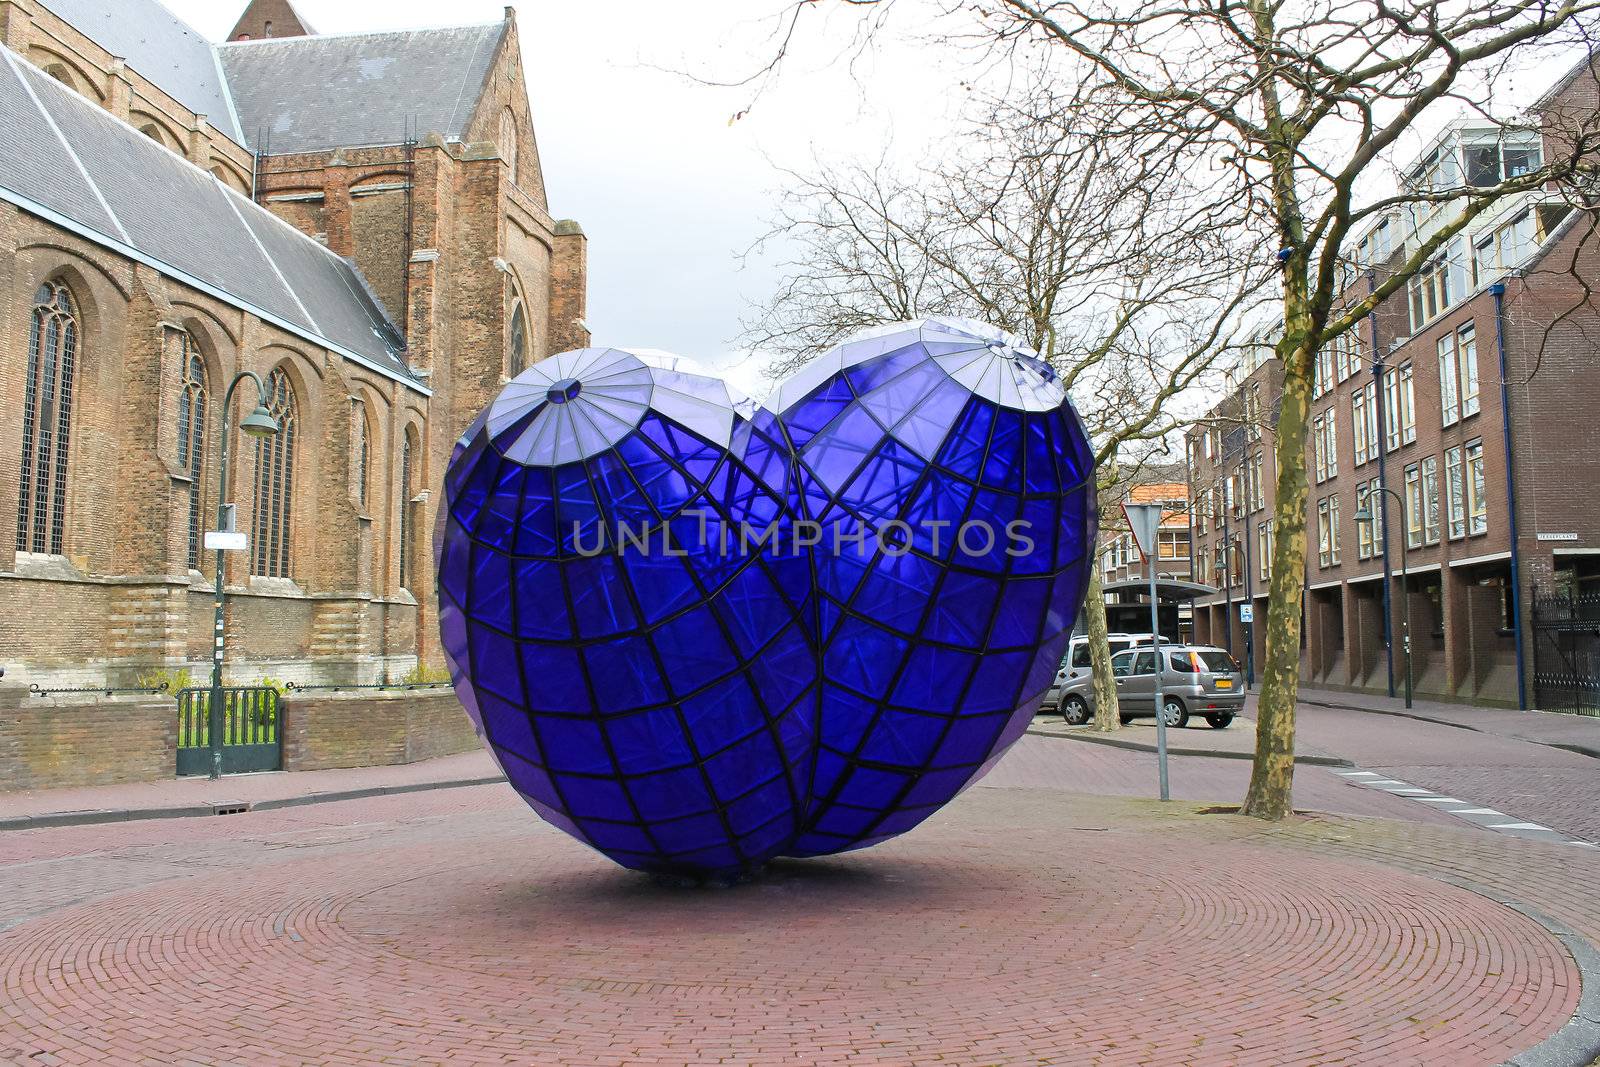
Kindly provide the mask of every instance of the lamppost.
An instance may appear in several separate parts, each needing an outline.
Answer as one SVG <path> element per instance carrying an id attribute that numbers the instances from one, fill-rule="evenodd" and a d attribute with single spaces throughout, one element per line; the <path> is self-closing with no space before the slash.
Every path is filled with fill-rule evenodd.
<path id="1" fill-rule="evenodd" d="M 1412 708 L 1413 692 L 1413 676 L 1411 640 L 1409 630 L 1409 615 L 1407 549 L 1406 538 L 1401 539 L 1401 583 L 1400 588 L 1402 636 L 1402 648 L 1404 660 L 1404 707 Z M 1358 509 L 1353 518 L 1358 523 L 1371 523 L 1376 519 L 1370 507 L 1371 496 L 1368 496 L 1369 504 Z M 1400 504 L 1404 523 L 1404 501 L 1396 490 L 1374 485 L 1370 491 L 1394 497 Z M 1387 501 L 1382 506 L 1385 513 L 1382 525 L 1382 535 L 1385 553 L 1387 553 Z"/>
<path id="2" fill-rule="evenodd" d="M 255 409 L 240 421 L 240 430 L 249 437 L 262 438 L 279 433 L 279 425 L 265 406 L 266 388 L 260 376 L 252 371 L 242 371 L 232 379 L 224 395 L 220 433 L 217 523 L 218 531 L 231 531 L 229 504 L 224 502 L 228 484 L 230 428 L 234 389 L 247 377 L 254 382 L 258 399 Z M 211 755 L 210 779 L 219 779 L 222 769 L 224 721 L 222 682 L 224 643 L 225 549 L 219 545 L 216 551 L 215 574 L 215 608 L 212 674 L 208 703 L 208 738 Z"/>

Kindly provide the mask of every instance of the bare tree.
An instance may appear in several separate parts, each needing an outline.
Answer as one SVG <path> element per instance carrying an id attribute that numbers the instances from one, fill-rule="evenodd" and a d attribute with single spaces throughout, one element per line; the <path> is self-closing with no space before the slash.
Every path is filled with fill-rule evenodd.
<path id="1" fill-rule="evenodd" d="M 1591 46 L 1600 0 L 1170 0 L 1152 5 L 1141 0 L 840 0 L 871 12 L 870 24 L 881 32 L 889 8 L 917 6 L 967 20 L 972 34 L 1009 55 L 1052 56 L 1063 81 L 1074 86 L 1079 121 L 1098 123 L 1105 146 L 1138 156 L 1157 173 L 1207 173 L 1228 224 L 1272 241 L 1280 270 L 1281 328 L 1274 348 L 1286 378 L 1277 427 L 1280 445 L 1263 681 L 1258 708 L 1257 752 L 1243 812 L 1273 820 L 1291 812 L 1301 599 L 1305 583 L 1307 482 L 1304 449 L 1316 353 L 1406 286 L 1473 220 L 1511 195 L 1566 181 L 1592 192 L 1597 133 L 1590 107 L 1557 136 L 1523 116 L 1509 119 L 1507 130 L 1543 133 L 1547 151 L 1539 168 L 1474 177 L 1448 167 L 1423 167 L 1380 193 L 1395 156 L 1458 114 L 1492 119 L 1491 105 L 1510 75 Z M 1350 288 L 1349 240 L 1387 213 L 1416 223 L 1402 251 L 1364 286 Z M 781 48 L 758 76 L 773 76 L 785 57 Z M 787 9 L 797 15 L 816 0 L 798 0 Z"/>
<path id="2" fill-rule="evenodd" d="M 866 325 L 933 314 L 969 315 L 1013 331 L 1047 357 L 1073 399 L 1095 443 L 1099 495 L 1129 483 L 1146 454 L 1160 449 L 1182 421 L 1177 402 L 1230 353 L 1268 279 L 1262 256 L 1233 228 L 1218 224 L 1209 189 L 1191 183 L 1165 163 L 1116 153 L 1096 129 L 1081 126 L 1078 103 L 1041 89 L 1011 103 L 995 103 L 936 165 L 908 175 L 881 163 L 793 174 L 771 235 L 788 243 L 787 279 L 746 325 L 745 344 L 781 354 L 772 369 L 784 373 Z M 1096 729 L 1113 730 L 1119 725 L 1097 560 L 1084 613 L 1095 681 Z"/>

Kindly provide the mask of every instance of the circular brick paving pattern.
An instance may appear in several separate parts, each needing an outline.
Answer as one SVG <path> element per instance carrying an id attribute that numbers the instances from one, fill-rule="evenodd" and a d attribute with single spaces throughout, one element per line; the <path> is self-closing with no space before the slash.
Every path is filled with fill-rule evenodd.
<path id="1" fill-rule="evenodd" d="M 1001 828 L 993 794 L 911 836 L 857 855 L 778 866 L 759 882 L 729 889 L 674 890 L 616 869 L 553 833 L 464 818 L 414 838 L 392 823 L 368 842 L 340 839 L 338 851 L 160 882 L 40 916 L 0 935 L 0 1061 L 122 1063 L 566 1063 L 699 1062 L 1048 1063 L 1497 1063 L 1557 1030 L 1576 1008 L 1577 977 L 1561 946 L 1531 920 L 1464 890 L 1380 868 L 1179 833 L 1072 829 L 1035 816 Z"/>

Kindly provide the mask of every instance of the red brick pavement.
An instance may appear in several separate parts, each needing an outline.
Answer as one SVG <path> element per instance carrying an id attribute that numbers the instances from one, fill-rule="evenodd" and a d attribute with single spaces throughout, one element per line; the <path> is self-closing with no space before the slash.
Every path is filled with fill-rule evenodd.
<path id="1" fill-rule="evenodd" d="M 1571 959 L 1546 931 L 1517 912 L 1438 879 L 1469 874 L 1485 885 L 1526 886 L 1544 910 L 1572 921 L 1600 892 L 1600 862 L 1588 854 L 1461 829 L 1319 816 L 1278 827 L 1166 805 L 1018 786 L 1050 778 L 1052 762 L 1093 747 L 1029 738 L 993 777 L 915 833 L 860 854 L 779 866 L 760 882 L 727 890 L 671 890 L 620 870 L 541 824 L 499 785 L 213 818 L 30 831 L 6 835 L 0 874 L 0 1062 L 37 1063 L 1057 1063 L 1496 1063 L 1552 1034 L 1573 1012 L 1579 989 Z"/>
<path id="2" fill-rule="evenodd" d="M 1506 735 L 1430 724 L 1393 715 L 1301 706 L 1297 724 L 1298 739 L 1397 779 L 1496 809 L 1518 819 L 1532 821 L 1586 840 L 1600 842 L 1600 759 Z M 1495 712 L 1472 708 L 1483 716 L 1505 716 L 1508 729 L 1518 729 L 1529 718 L 1517 712 Z M 1571 716 L 1543 715 L 1536 720 L 1569 719 L 1585 728 L 1590 721 Z"/>

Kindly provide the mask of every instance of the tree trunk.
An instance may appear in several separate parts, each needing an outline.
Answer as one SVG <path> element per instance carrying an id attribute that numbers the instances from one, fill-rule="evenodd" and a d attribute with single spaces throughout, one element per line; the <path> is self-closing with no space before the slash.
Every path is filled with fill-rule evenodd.
<path id="1" fill-rule="evenodd" d="M 1295 722 L 1306 554 L 1306 510 L 1308 495 L 1304 445 L 1311 389 L 1313 353 L 1307 341 L 1309 317 L 1304 300 L 1286 299 L 1285 335 L 1277 350 L 1285 369 L 1284 389 L 1275 437 L 1278 468 L 1263 675 L 1258 701 L 1256 748 L 1251 779 L 1241 813 L 1275 821 L 1291 815 Z"/>
<path id="2" fill-rule="evenodd" d="M 1085 627 L 1093 680 L 1094 730 L 1108 732 L 1120 729 L 1120 724 L 1114 680 L 1111 671 L 1108 631 L 1100 561 L 1097 553 L 1092 568 L 1085 604 Z"/>

